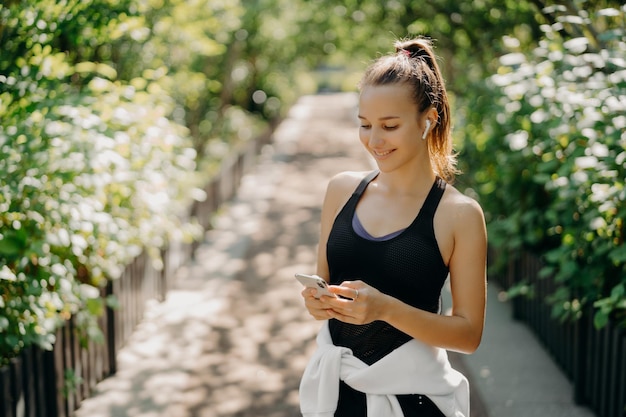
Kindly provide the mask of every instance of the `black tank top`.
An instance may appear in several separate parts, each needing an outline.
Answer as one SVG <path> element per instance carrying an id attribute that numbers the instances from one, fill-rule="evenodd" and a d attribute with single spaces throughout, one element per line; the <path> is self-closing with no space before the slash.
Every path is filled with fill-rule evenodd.
<path id="1" fill-rule="evenodd" d="M 331 284 L 337 285 L 346 280 L 361 280 L 383 292 L 417 308 L 435 313 L 440 311 L 441 290 L 448 274 L 448 268 L 443 261 L 434 233 L 433 218 L 440 200 L 444 192 L 446 184 L 441 178 L 437 177 L 419 212 L 411 224 L 397 236 L 383 241 L 373 241 L 359 236 L 352 227 L 352 221 L 358 202 L 369 183 L 378 175 L 378 171 L 374 171 L 364 178 L 340 212 L 335 220 L 327 242 L 327 255 Z M 355 356 L 370 365 L 410 340 L 411 337 L 382 321 L 377 321 L 364 325 L 352 325 L 333 319 L 328 322 L 334 345 L 350 348 Z"/>

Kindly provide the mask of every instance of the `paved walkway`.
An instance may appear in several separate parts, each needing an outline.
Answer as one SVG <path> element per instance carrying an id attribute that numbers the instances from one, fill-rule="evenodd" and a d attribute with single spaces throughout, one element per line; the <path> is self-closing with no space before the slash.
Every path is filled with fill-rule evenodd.
<path id="1" fill-rule="evenodd" d="M 355 95 L 343 94 L 304 97 L 291 111 L 288 118 L 277 128 L 272 146 L 267 146 L 253 172 L 245 176 L 237 197 L 215 216 L 213 229 L 207 232 L 194 263 L 184 266 L 178 273 L 177 284 L 163 303 L 150 305 L 144 320 L 118 358 L 118 373 L 98 384 L 96 396 L 84 401 L 76 417 L 290 417 L 299 415 L 297 387 L 307 360 L 315 348 L 313 339 L 321 324 L 308 317 L 299 294 L 301 287 L 293 278 L 294 272 L 312 272 L 314 268 L 320 208 L 328 178 L 341 170 L 368 170 L 372 165 L 357 139 Z M 510 417 L 552 416 L 593 417 L 591 413 L 572 404 L 571 387 L 525 326 L 511 321 L 507 304 L 497 301 L 497 288 L 490 288 L 486 330 L 482 345 L 473 356 L 451 354 L 452 363 L 470 378 L 472 385 L 472 417 Z"/>

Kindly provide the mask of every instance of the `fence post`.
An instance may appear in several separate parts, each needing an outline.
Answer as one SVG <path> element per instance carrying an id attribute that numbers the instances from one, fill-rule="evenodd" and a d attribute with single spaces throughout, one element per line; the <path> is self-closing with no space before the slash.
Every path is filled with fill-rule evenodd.
<path id="1" fill-rule="evenodd" d="M 19 417 L 24 416 L 25 411 L 23 383 L 24 377 L 22 369 L 22 357 L 17 357 L 12 359 L 9 365 L 11 378 L 13 382 L 11 388 L 10 386 L 12 410 L 14 416 Z"/>
<path id="2" fill-rule="evenodd" d="M 30 346 L 23 350 L 21 354 L 22 364 L 21 369 L 23 377 L 23 390 L 24 410 L 23 417 L 38 417 L 37 412 L 36 381 L 39 380 L 34 363 L 34 348 Z"/>
<path id="3" fill-rule="evenodd" d="M 55 350 L 49 351 L 43 351 L 41 358 L 43 380 L 42 384 L 44 392 L 45 414 L 46 417 L 58 417 L 60 404 L 58 402 L 59 397 L 56 369 L 56 358 L 58 354 Z M 57 336 L 60 334 L 57 331 Z"/>
<path id="4" fill-rule="evenodd" d="M 0 401 L 0 417 L 14 417 L 12 403 L 13 405 L 11 390 L 12 381 L 11 376 L 10 367 L 11 366 L 8 365 L 0 367 L 0 399 L 3 401 Z"/>
<path id="5" fill-rule="evenodd" d="M 588 331 L 590 327 L 588 322 L 589 318 L 589 310 L 587 310 L 580 319 L 573 324 L 574 328 L 574 365 L 572 374 L 572 378 L 574 395 L 574 400 L 576 404 L 581 405 L 585 404 L 586 400 L 586 382 L 588 377 L 587 372 L 587 363 L 588 345 L 590 338 Z"/>
<path id="6" fill-rule="evenodd" d="M 519 256 L 509 255 L 509 258 L 507 272 L 507 282 L 509 286 L 505 289 L 508 290 L 512 286 L 516 285 L 520 280 L 520 276 L 519 272 L 520 264 Z M 512 315 L 514 320 L 523 320 L 528 318 L 523 314 L 523 306 L 524 300 L 522 296 L 513 297 L 511 304 L 512 306 Z"/>
<path id="7" fill-rule="evenodd" d="M 34 375 L 36 375 L 36 381 L 33 383 L 35 391 L 35 402 L 36 400 L 33 416 L 36 417 L 45 417 L 49 416 L 49 412 L 47 409 L 47 397 L 46 390 L 48 389 L 47 382 L 47 371 L 45 357 L 43 348 L 37 347 L 33 349 L 32 355 L 33 363 Z"/>
<path id="8" fill-rule="evenodd" d="M 619 359 L 619 365 L 616 371 L 617 381 L 616 385 L 617 389 L 616 408 L 615 416 L 626 416 L 626 329 L 622 328 L 616 329 L 618 343 L 617 341 L 616 355 Z"/>
<path id="9" fill-rule="evenodd" d="M 609 369 L 608 386 L 610 390 L 609 399 L 609 409 L 607 412 L 607 416 L 623 417 L 626 413 L 626 386 L 624 377 L 626 372 L 626 347 L 625 343 L 626 339 L 624 329 L 615 323 L 611 330 L 611 344 L 610 348 L 611 354 L 609 361 L 611 365 Z"/>
<path id="10" fill-rule="evenodd" d="M 106 316 L 106 328 L 107 340 L 106 338 L 108 361 L 108 375 L 112 375 L 116 373 L 117 369 L 116 358 L 117 353 L 116 344 L 116 338 L 117 336 L 115 323 L 116 315 L 113 309 L 108 305 L 105 312 Z M 117 296 L 114 292 L 113 281 L 109 280 L 106 287 L 106 292 L 107 296 Z"/>

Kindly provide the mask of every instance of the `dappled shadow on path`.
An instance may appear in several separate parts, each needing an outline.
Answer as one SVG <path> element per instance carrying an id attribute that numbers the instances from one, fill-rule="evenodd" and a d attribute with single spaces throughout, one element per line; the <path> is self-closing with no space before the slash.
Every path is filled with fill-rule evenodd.
<path id="1" fill-rule="evenodd" d="M 342 146 L 346 140 L 356 140 L 353 119 L 344 119 L 343 125 L 336 120 L 331 122 L 327 117 L 338 117 L 336 111 L 323 116 L 324 110 L 330 108 L 322 102 L 322 107 L 308 108 L 323 114 L 308 114 L 305 119 L 291 119 L 295 126 L 287 127 L 287 131 L 300 130 L 298 142 L 281 143 L 281 132 L 277 132 L 278 148 L 283 151 L 273 159 L 282 160 L 282 169 L 270 199 L 264 200 L 268 207 L 249 236 L 249 243 L 239 272 L 230 280 L 223 282 L 228 294 L 228 305 L 222 311 L 223 317 L 214 323 L 212 335 L 204 341 L 202 358 L 213 358 L 192 372 L 186 393 L 190 416 L 299 416 L 297 387 L 306 363 L 314 348 L 313 338 L 321 325 L 306 314 L 300 294 L 301 287 L 292 277 L 297 272 L 314 273 L 321 203 L 328 179 L 341 169 L 368 169 L 367 159 L 348 154 L 350 146 Z M 201 248 L 198 253 L 198 260 L 213 258 Z M 205 250 L 211 251 L 213 247 L 207 246 Z M 322 125 L 325 129 L 313 128 Z"/>
<path id="2" fill-rule="evenodd" d="M 370 162 L 358 144 L 354 95 L 304 97 L 277 130 L 273 144 L 267 147 L 257 167 L 245 177 L 237 197 L 223 208 L 213 220 L 214 226 L 197 250 L 195 260 L 178 271 L 177 283 L 164 302 L 150 306 L 146 317 L 118 358 L 118 373 L 100 384 L 94 397 L 85 401 L 77 413 L 77 417 L 131 417 L 174 416 L 178 417 L 299 416 L 297 387 L 307 360 L 315 347 L 313 339 L 321 324 L 306 314 L 300 294 L 301 286 L 292 276 L 297 272 L 314 273 L 320 210 L 326 185 L 330 177 L 342 170 L 370 170 Z"/>

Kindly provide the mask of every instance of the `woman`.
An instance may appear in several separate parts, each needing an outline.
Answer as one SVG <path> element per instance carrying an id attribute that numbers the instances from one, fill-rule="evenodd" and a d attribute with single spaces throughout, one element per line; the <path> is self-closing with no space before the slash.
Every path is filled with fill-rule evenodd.
<path id="1" fill-rule="evenodd" d="M 479 345 L 483 330 L 486 299 L 486 255 L 487 239 L 483 213 L 478 203 L 451 186 L 456 171 L 450 132 L 450 110 L 444 83 L 429 40 L 418 38 L 396 42 L 396 52 L 378 59 L 367 69 L 359 85 L 359 138 L 376 162 L 378 170 L 366 173 L 346 172 L 336 175 L 329 183 L 322 210 L 317 273 L 329 283 L 331 292 L 339 296 L 315 298 L 315 290 L 305 289 L 302 293 L 308 312 L 317 320 L 326 320 L 317 338 L 318 349 L 307 367 L 300 386 L 301 408 L 304 416 L 469 416 L 468 380 L 449 366 L 446 349 L 471 354 Z M 440 314 L 441 288 L 449 275 L 453 303 L 450 316 Z"/>

